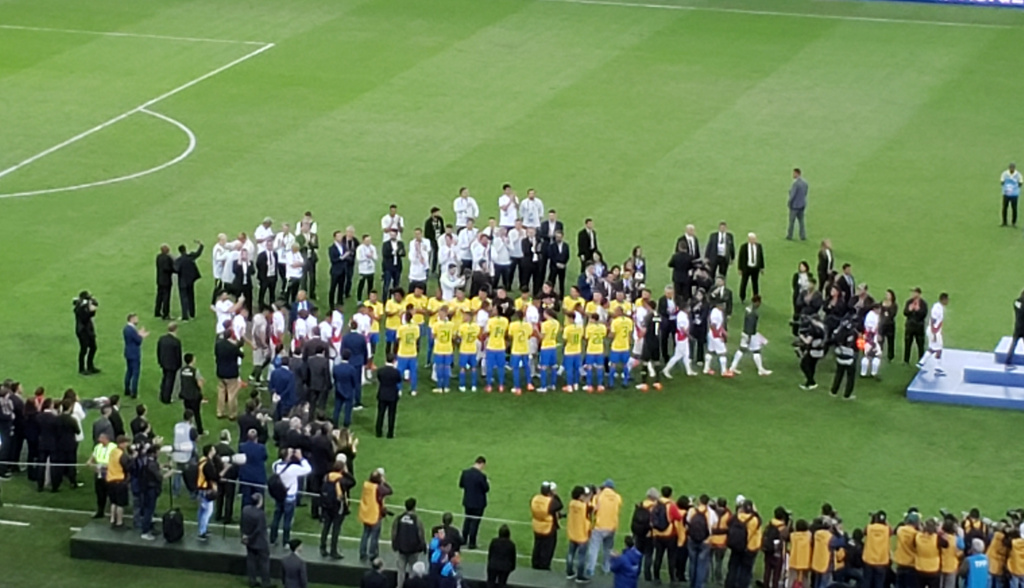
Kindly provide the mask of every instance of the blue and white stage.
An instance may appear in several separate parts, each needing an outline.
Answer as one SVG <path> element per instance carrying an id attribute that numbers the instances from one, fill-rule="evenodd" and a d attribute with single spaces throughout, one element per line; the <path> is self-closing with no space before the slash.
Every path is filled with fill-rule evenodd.
<path id="1" fill-rule="evenodd" d="M 907 388 L 906 395 L 909 400 L 917 402 L 929 402 L 1005 409 L 1024 410 L 1024 341 L 1019 342 L 1014 354 L 1013 362 L 1017 369 L 1008 371 L 1004 365 L 1011 341 L 1011 337 L 1003 337 L 993 353 L 948 349 L 943 351 L 943 366 L 946 376 L 936 376 L 933 371 L 923 371 L 916 376 Z"/>

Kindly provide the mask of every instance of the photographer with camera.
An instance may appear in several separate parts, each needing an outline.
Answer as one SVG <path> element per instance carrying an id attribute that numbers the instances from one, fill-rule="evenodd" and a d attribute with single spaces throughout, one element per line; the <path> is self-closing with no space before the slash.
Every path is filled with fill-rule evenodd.
<path id="1" fill-rule="evenodd" d="M 831 397 L 837 397 L 841 384 L 846 380 L 844 396 L 845 400 L 855 400 L 854 389 L 856 378 L 856 365 L 858 333 L 853 321 L 854 315 L 850 314 L 843 319 L 833 333 L 834 354 L 836 361 L 836 370 L 830 392 Z"/>
<path id="2" fill-rule="evenodd" d="M 80 375 L 91 375 L 101 372 L 94 366 L 94 360 L 97 348 L 93 319 L 99 304 L 87 290 L 83 290 L 72 302 L 76 323 L 76 334 L 79 344 L 78 366 Z"/>
<path id="3" fill-rule="evenodd" d="M 391 514 L 386 508 L 385 503 L 386 498 L 393 494 L 393 490 L 386 481 L 384 468 L 377 468 L 363 484 L 358 513 L 358 518 L 363 526 L 359 548 L 359 558 L 361 563 L 374 560 L 379 556 L 379 539 L 382 523 L 385 517 Z"/>
<path id="4" fill-rule="evenodd" d="M 818 361 L 824 356 L 826 347 L 826 331 L 824 325 L 817 316 L 801 316 L 796 344 L 798 357 L 801 358 L 800 367 L 805 377 L 805 383 L 799 386 L 804 390 L 812 390 L 816 388 L 815 374 Z"/>
<path id="5" fill-rule="evenodd" d="M 281 449 L 281 458 L 272 465 L 273 474 L 268 481 L 268 492 L 275 501 L 275 507 L 270 530 L 270 541 L 272 545 L 276 544 L 277 534 L 283 518 L 282 545 L 289 544 L 292 524 L 298 499 L 300 479 L 312 472 L 312 468 L 299 448 Z"/>

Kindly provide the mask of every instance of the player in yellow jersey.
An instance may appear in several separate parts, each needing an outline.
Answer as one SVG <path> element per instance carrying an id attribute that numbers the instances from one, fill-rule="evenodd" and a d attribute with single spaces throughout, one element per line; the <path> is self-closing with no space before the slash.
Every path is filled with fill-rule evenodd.
<path id="1" fill-rule="evenodd" d="M 506 362 L 505 358 L 506 340 L 508 332 L 509 323 L 508 319 L 499 315 L 496 309 L 492 309 L 486 328 L 487 338 L 485 361 L 487 392 L 492 392 L 494 373 L 497 372 L 498 392 L 504 392 L 504 374 Z"/>
<path id="2" fill-rule="evenodd" d="M 563 331 L 563 366 L 565 374 L 566 384 L 562 391 L 569 392 L 578 391 L 582 362 L 582 342 L 584 333 L 583 328 L 573 321 L 566 325 Z"/>
<path id="3" fill-rule="evenodd" d="M 539 328 L 541 336 L 539 361 L 540 385 L 538 392 L 546 392 L 550 389 L 555 389 L 556 385 L 557 353 L 557 339 L 561 326 L 552 310 L 544 310 L 544 319 L 541 323 Z"/>
<path id="4" fill-rule="evenodd" d="M 564 316 L 564 322 L 567 325 L 574 320 L 574 311 L 585 312 L 585 307 L 586 301 L 581 295 L 580 290 L 575 286 L 570 287 L 570 294 L 564 297 L 562 305 Z"/>
<path id="5" fill-rule="evenodd" d="M 586 303 L 584 307 L 584 311 L 586 316 L 598 315 L 600 322 L 605 323 L 607 322 L 608 314 L 607 305 L 603 295 L 601 292 L 594 292 L 592 300 Z"/>
<path id="6" fill-rule="evenodd" d="M 411 396 L 417 396 L 417 367 L 419 328 L 413 321 L 414 314 L 412 310 L 407 310 L 404 318 L 405 322 L 397 329 L 398 347 L 398 358 L 397 369 L 403 375 L 403 379 L 408 379 L 411 390 Z"/>
<path id="7" fill-rule="evenodd" d="M 633 303 L 628 300 L 625 293 L 621 288 L 615 292 L 615 298 L 609 302 L 608 306 L 610 315 L 615 316 L 616 310 L 621 310 L 623 315 L 628 317 L 633 315 Z"/>
<path id="8" fill-rule="evenodd" d="M 473 392 L 477 391 L 478 376 L 477 369 L 477 353 L 479 340 L 482 330 L 473 317 L 471 311 L 467 310 L 462 313 L 462 324 L 458 327 L 459 349 L 459 365 L 460 369 L 459 378 L 460 392 L 466 392 L 466 372 L 470 371 L 472 379 L 471 383 Z"/>
<path id="9" fill-rule="evenodd" d="M 595 391 L 593 384 L 595 373 L 597 381 L 596 392 L 604 392 L 604 345 L 608 332 L 607 327 L 600 321 L 600 317 L 596 314 L 590 315 L 590 321 L 585 330 L 585 337 L 587 342 L 586 359 L 587 385 L 585 390 L 589 393 Z"/>
<path id="10" fill-rule="evenodd" d="M 395 288 L 392 293 L 392 297 L 387 302 L 384 307 L 385 312 L 386 346 L 385 351 L 386 355 L 391 355 L 396 353 L 397 347 L 397 330 L 402 324 L 402 316 L 405 311 L 405 304 L 403 304 L 404 292 L 401 288 Z"/>
<path id="11" fill-rule="evenodd" d="M 511 339 L 511 363 L 513 374 L 513 387 L 512 391 L 514 395 L 521 395 L 522 391 L 520 384 L 520 369 L 526 369 L 527 383 L 529 379 L 529 342 L 534 334 L 533 326 L 523 320 L 523 312 L 515 311 L 508 331 Z"/>
<path id="12" fill-rule="evenodd" d="M 622 388 L 628 387 L 630 378 L 630 340 L 634 325 L 632 320 L 623 313 L 623 309 L 620 307 L 615 310 L 615 314 L 610 324 L 610 330 L 612 338 L 609 357 L 609 388 L 614 387 L 619 365 L 623 368 Z"/>
<path id="13" fill-rule="evenodd" d="M 465 316 L 473 311 L 471 300 L 467 298 L 462 290 L 456 290 L 455 299 L 448 301 L 448 308 L 451 319 L 457 328 L 461 326 Z"/>
<path id="14" fill-rule="evenodd" d="M 428 332 L 427 359 L 427 365 L 432 367 L 435 342 L 435 337 L 432 328 L 439 320 L 438 312 L 442 307 L 446 307 L 446 303 L 442 298 L 442 293 L 439 286 L 435 296 L 427 299 L 425 309 L 426 323 Z M 436 378 L 436 370 L 432 370 L 432 377 Z"/>
<path id="15" fill-rule="evenodd" d="M 375 356 L 377 347 L 380 339 L 380 323 L 384 318 L 384 305 L 378 299 L 378 294 L 376 290 L 369 290 L 368 298 L 362 305 L 368 309 L 368 313 L 372 320 L 368 337 L 371 349 L 370 350 L 371 358 Z"/>
<path id="16" fill-rule="evenodd" d="M 446 307 L 442 306 L 438 310 L 433 324 L 431 328 L 434 354 L 433 358 L 435 367 L 438 387 L 434 389 L 434 393 L 446 393 L 450 391 L 450 385 L 453 355 L 453 343 L 455 332 L 454 324 L 448 318 L 448 313 Z"/>
<path id="17" fill-rule="evenodd" d="M 420 330 L 420 338 L 429 340 L 430 333 L 429 328 L 426 322 L 427 316 L 427 307 L 428 299 L 425 295 L 422 285 L 416 283 L 412 289 L 414 291 L 404 300 L 407 308 L 410 304 L 413 308 L 413 322 Z M 420 342 L 418 340 L 417 345 L 419 349 Z"/>

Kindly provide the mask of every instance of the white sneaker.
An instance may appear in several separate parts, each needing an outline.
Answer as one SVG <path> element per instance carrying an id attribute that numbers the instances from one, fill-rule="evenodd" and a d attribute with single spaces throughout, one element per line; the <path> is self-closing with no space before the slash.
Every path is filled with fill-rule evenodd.
<path id="1" fill-rule="evenodd" d="M 416 390 L 412 390 L 410 394 L 412 397 L 416 397 L 417 396 L 417 392 Z"/>
<path id="2" fill-rule="evenodd" d="M 662 375 L 667 379 L 672 379 L 673 377 L 669 371 L 667 370 L 662 370 Z"/>
<path id="3" fill-rule="evenodd" d="M 464 386 L 460 386 L 459 389 L 459 391 L 465 393 L 466 391 L 466 387 Z"/>
<path id="4" fill-rule="evenodd" d="M 728 371 L 730 371 L 736 375 L 738 375 L 742 374 L 742 371 L 738 370 L 740 369 L 733 368 Z"/>
<path id="5" fill-rule="evenodd" d="M 153 541 L 157 538 L 156 537 L 150 533 L 145 533 L 140 536 L 140 538 L 146 541 Z"/>
<path id="6" fill-rule="evenodd" d="M 915 366 L 919 369 L 923 369 L 925 366 L 926 365 L 922 362 L 918 362 Z"/>
<path id="7" fill-rule="evenodd" d="M 472 386 L 471 391 L 472 392 L 477 392 L 477 386 Z"/>
<path id="8" fill-rule="evenodd" d="M 773 373 L 771 370 L 763 369 L 765 370 L 760 370 L 758 373 L 759 376 L 767 376 L 772 374 Z"/>

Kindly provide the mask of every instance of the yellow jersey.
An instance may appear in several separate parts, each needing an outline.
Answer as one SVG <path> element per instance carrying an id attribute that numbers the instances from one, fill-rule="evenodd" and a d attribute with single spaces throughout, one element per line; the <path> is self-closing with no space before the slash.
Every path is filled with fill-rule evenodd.
<path id="1" fill-rule="evenodd" d="M 479 310 L 482 306 L 482 302 L 481 297 L 477 296 L 469 299 L 470 303 L 470 309 L 474 312 Z"/>
<path id="2" fill-rule="evenodd" d="M 514 303 L 514 307 L 516 311 L 521 311 L 525 306 L 532 305 L 532 299 L 526 300 L 520 296 L 519 298 L 515 299 Z"/>
<path id="3" fill-rule="evenodd" d="M 541 324 L 540 329 L 542 337 L 540 345 L 541 349 L 553 349 L 557 347 L 557 338 L 562 325 L 555 319 L 546 319 Z"/>
<path id="4" fill-rule="evenodd" d="M 405 303 L 413 306 L 413 324 L 420 325 L 425 322 L 425 315 L 420 312 L 427 310 L 428 300 L 427 296 L 421 296 L 411 295 L 404 299 Z"/>
<path id="5" fill-rule="evenodd" d="M 621 302 L 617 300 L 613 300 L 608 303 L 609 313 L 612 314 L 618 309 L 621 309 L 623 314 L 628 317 L 632 314 L 633 308 L 633 304 L 627 300 L 624 300 Z"/>
<path id="6" fill-rule="evenodd" d="M 563 339 L 564 343 L 563 354 L 568 355 L 579 355 L 582 350 L 583 328 L 574 323 L 570 323 L 563 329 Z"/>
<path id="7" fill-rule="evenodd" d="M 385 305 L 385 315 L 386 313 L 385 326 L 387 330 L 396 330 L 402 325 L 402 315 L 404 307 L 404 302 L 396 302 L 393 298 L 388 300 Z"/>
<path id="8" fill-rule="evenodd" d="M 435 322 L 431 328 L 434 339 L 434 354 L 449 355 L 453 354 L 453 341 L 455 329 L 454 325 L 451 321 L 445 320 Z"/>
<path id="9" fill-rule="evenodd" d="M 517 355 L 525 355 L 529 353 L 529 347 L 528 342 L 533 333 L 532 325 L 521 320 L 511 323 L 509 326 L 508 331 L 512 341 L 511 353 Z"/>
<path id="10" fill-rule="evenodd" d="M 579 309 L 582 313 L 586 301 L 582 297 L 578 298 L 573 298 L 569 296 L 565 296 L 563 299 L 563 304 L 562 306 L 564 315 L 564 323 L 567 325 L 574 321 L 573 313 L 579 305 Z"/>
<path id="11" fill-rule="evenodd" d="M 372 319 L 370 330 L 371 333 L 380 333 L 380 319 L 383 318 L 384 312 L 384 305 L 380 302 L 372 302 L 368 300 L 364 302 L 364 306 L 372 310 L 373 316 L 377 318 Z"/>
<path id="12" fill-rule="evenodd" d="M 630 350 L 630 338 L 633 328 L 633 320 L 625 316 L 620 316 L 612 320 L 611 325 L 612 341 L 610 350 L 620 352 Z"/>
<path id="13" fill-rule="evenodd" d="M 472 321 L 459 326 L 458 331 L 460 339 L 460 343 L 459 350 L 461 354 L 476 354 L 476 344 L 479 338 L 481 331 L 480 325 Z"/>
<path id="14" fill-rule="evenodd" d="M 599 309 L 603 309 L 603 305 L 600 305 L 593 301 L 591 301 L 586 303 L 584 311 L 587 316 L 589 317 L 594 314 L 598 313 Z"/>
<path id="15" fill-rule="evenodd" d="M 607 336 L 607 327 L 601 323 L 593 322 L 586 327 L 585 335 L 587 342 L 587 355 L 603 355 L 604 351 L 604 341 Z"/>
<path id="16" fill-rule="evenodd" d="M 487 322 L 488 341 L 487 342 L 487 350 L 492 351 L 505 350 L 505 341 L 509 327 L 509 322 L 507 318 L 496 316 L 490 318 Z"/>
<path id="17" fill-rule="evenodd" d="M 429 314 L 429 318 L 428 325 L 433 326 L 439 322 L 438 311 L 442 308 L 446 308 L 448 303 L 435 297 L 432 297 L 427 300 L 426 309 Z"/>
<path id="18" fill-rule="evenodd" d="M 414 358 L 418 355 L 417 344 L 419 337 L 419 327 L 413 323 L 408 323 L 401 326 L 397 329 L 398 343 L 398 352 L 397 354 L 399 358 Z"/>
<path id="19" fill-rule="evenodd" d="M 458 299 L 454 299 L 448 302 L 449 314 L 457 327 L 463 323 L 462 312 L 468 312 L 472 313 L 471 302 L 470 300 L 465 298 L 460 301 Z"/>

